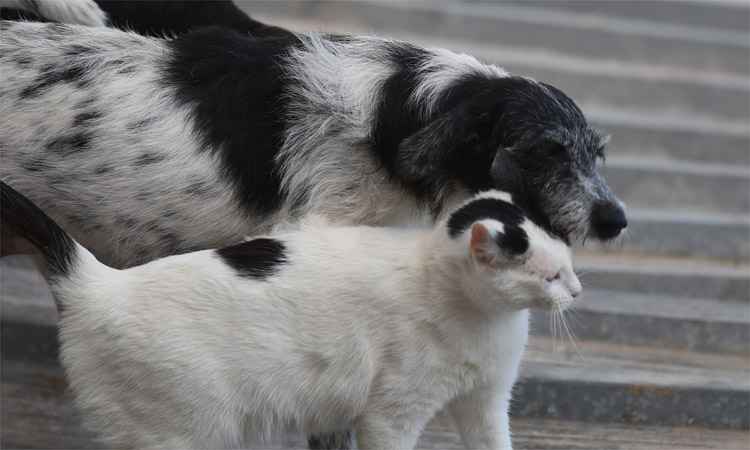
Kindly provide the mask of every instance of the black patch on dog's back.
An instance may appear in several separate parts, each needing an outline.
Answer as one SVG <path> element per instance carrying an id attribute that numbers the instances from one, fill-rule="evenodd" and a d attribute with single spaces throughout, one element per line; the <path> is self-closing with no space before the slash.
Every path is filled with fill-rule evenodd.
<path id="1" fill-rule="evenodd" d="M 398 69 L 386 80 L 381 89 L 373 126 L 371 133 L 372 144 L 376 155 L 389 174 L 393 176 L 397 173 L 398 157 L 398 147 L 403 140 L 421 128 L 425 123 L 420 120 L 418 111 L 407 101 L 412 95 L 418 84 L 418 69 L 432 55 L 424 49 L 405 43 L 387 43 L 386 55 Z M 417 190 L 416 194 L 426 194 Z"/>
<path id="2" fill-rule="evenodd" d="M 517 205 L 495 198 L 480 198 L 465 205 L 450 215 L 447 225 L 449 234 L 454 239 L 464 232 L 473 224 L 484 219 L 493 219 L 503 224 L 505 232 L 496 236 L 496 241 L 500 247 L 507 250 L 513 254 L 521 254 L 527 251 L 529 246 L 528 235 L 520 226 L 527 217 Z"/>
<path id="3" fill-rule="evenodd" d="M 133 165 L 137 167 L 143 167 L 151 164 L 155 164 L 164 161 L 166 158 L 166 156 L 162 154 L 148 153 L 144 153 L 134 160 Z"/>
<path id="4" fill-rule="evenodd" d="M 95 121 L 103 116 L 101 112 L 93 110 L 79 113 L 74 117 L 73 124 L 74 127 L 87 127 L 91 125 Z"/>
<path id="5" fill-rule="evenodd" d="M 177 89 L 177 99 L 192 108 L 195 129 L 199 132 L 205 149 L 219 153 L 225 173 L 235 183 L 237 196 L 243 206 L 265 215 L 278 208 L 282 200 L 280 177 L 275 162 L 283 137 L 286 100 L 283 91 L 288 82 L 279 59 L 298 41 L 291 39 L 256 39 L 218 28 L 206 28 L 188 34 L 168 43 L 172 48 L 172 56 L 166 68 L 166 84 Z"/>
<path id="6" fill-rule="evenodd" d="M 79 132 L 75 132 L 69 135 L 62 136 L 49 141 L 45 146 L 48 151 L 52 151 L 61 155 L 62 156 L 67 156 L 90 148 L 90 142 L 92 138 L 91 133 L 84 131 Z"/>
<path id="7" fill-rule="evenodd" d="M 85 68 L 79 65 L 58 66 L 50 64 L 46 66 L 42 69 L 41 73 L 33 83 L 22 90 L 19 95 L 23 99 L 33 98 L 40 95 L 48 88 L 60 83 L 77 83 L 77 87 L 85 87 L 88 82 L 85 77 L 86 72 Z"/>
<path id="8" fill-rule="evenodd" d="M 173 0 L 165 1 L 143 0 L 97 0 L 97 4 L 105 11 L 112 26 L 125 28 L 141 34 L 158 36 L 182 34 L 198 27 L 213 26 L 220 26 L 256 36 L 292 36 L 290 32 L 281 28 L 266 25 L 249 17 L 230 0 L 215 0 L 204 2 L 192 0 Z"/>
<path id="9" fill-rule="evenodd" d="M 238 272 L 240 276 L 258 279 L 264 279 L 276 273 L 281 265 L 287 262 L 285 245 L 279 240 L 268 238 L 258 238 L 253 240 L 216 250 L 217 254 L 222 258 L 224 262 Z"/>

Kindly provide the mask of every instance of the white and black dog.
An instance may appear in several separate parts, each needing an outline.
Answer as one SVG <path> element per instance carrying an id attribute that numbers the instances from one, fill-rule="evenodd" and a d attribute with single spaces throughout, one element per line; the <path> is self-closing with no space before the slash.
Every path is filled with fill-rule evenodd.
<path id="1" fill-rule="evenodd" d="M 4 81 L 0 89 L 0 175 L 25 191 L 104 260 L 120 266 L 141 262 L 163 255 L 230 242 L 316 211 L 340 223 L 386 224 L 432 222 L 448 204 L 462 201 L 474 192 L 494 186 L 511 192 L 539 222 L 562 238 L 614 238 L 626 225 L 624 210 L 597 171 L 596 161 L 603 156 L 605 140 L 590 127 L 576 104 L 556 88 L 446 50 L 420 48 L 407 43 L 371 37 L 303 34 L 288 38 L 257 39 L 219 28 L 201 29 L 167 41 L 112 29 L 5 21 L 0 36 L 0 67 Z M 87 205 L 85 217 L 74 212 Z"/>
<path id="2" fill-rule="evenodd" d="M 226 29 L 208 28 L 165 40 L 110 29 L 16 22 L 0 23 L 0 157 L 0 176 L 25 192 L 102 260 L 115 266 L 128 266 L 166 255 L 227 244 L 316 212 L 342 224 L 427 224 L 474 193 L 493 186 L 509 191 L 539 225 L 568 241 L 591 236 L 604 240 L 617 237 L 627 224 L 623 208 L 596 170 L 596 161 L 603 156 L 605 140 L 591 128 L 574 102 L 557 89 L 443 49 L 427 49 L 392 40 L 355 36 L 278 33 L 272 38 L 258 39 Z"/>

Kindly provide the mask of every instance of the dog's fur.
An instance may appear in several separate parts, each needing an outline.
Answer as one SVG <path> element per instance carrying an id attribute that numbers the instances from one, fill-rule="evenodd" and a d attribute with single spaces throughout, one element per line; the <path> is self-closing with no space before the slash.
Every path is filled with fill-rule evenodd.
<path id="1" fill-rule="evenodd" d="M 337 223 L 364 224 L 432 223 L 445 209 L 492 185 L 511 191 L 538 224 L 565 239 L 592 235 L 610 238 L 625 225 L 621 207 L 595 168 L 605 143 L 571 100 L 555 88 L 442 49 L 422 49 L 406 43 L 369 37 L 308 35 L 260 40 L 219 29 L 204 29 L 167 41 L 111 29 L 17 22 L 1 22 L 0 65 L 5 80 L 0 89 L 0 177 L 17 185 L 107 263 L 122 266 L 146 261 L 158 256 L 221 245 L 316 212 Z M 599 204 L 620 214 L 595 221 Z"/>
<path id="2" fill-rule="evenodd" d="M 360 449 L 412 449 L 424 425 L 445 405 L 454 417 L 467 448 L 511 449 L 507 408 L 528 334 L 528 307 L 563 308 L 582 290 L 572 268 L 569 249 L 531 222 L 506 194 L 495 191 L 476 196 L 431 230 L 359 227 L 335 227 L 303 223 L 301 230 L 256 239 L 229 247 L 170 257 L 126 270 L 115 270 L 102 264 L 22 196 L 2 182 L 2 218 L 39 246 L 45 257 L 53 293 L 60 308 L 61 358 L 78 401 L 91 423 L 115 444 L 141 448 L 245 448 L 249 438 L 294 426 L 310 432 L 327 432 L 354 426 Z"/>

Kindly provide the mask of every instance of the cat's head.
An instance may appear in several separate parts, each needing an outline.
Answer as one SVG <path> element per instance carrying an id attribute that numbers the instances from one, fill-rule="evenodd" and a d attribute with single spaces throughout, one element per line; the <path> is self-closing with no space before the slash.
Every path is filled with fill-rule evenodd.
<path id="1" fill-rule="evenodd" d="M 561 240 L 550 235 L 529 219 L 522 209 L 513 203 L 510 195 L 500 191 L 490 191 L 479 194 L 454 211 L 447 220 L 446 225 L 449 239 L 462 260 L 461 281 L 463 290 L 481 309 L 490 311 L 515 310 L 527 308 L 566 309 L 580 293 L 582 288 L 573 268 L 570 248 Z"/>

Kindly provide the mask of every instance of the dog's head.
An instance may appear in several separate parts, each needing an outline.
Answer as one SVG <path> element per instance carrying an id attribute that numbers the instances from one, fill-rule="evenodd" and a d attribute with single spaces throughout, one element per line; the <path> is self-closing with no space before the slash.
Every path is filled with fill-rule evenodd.
<path id="1" fill-rule="evenodd" d="M 470 76 L 456 83 L 443 94 L 430 121 L 419 130 L 401 142 L 399 149 L 401 175 L 429 192 L 439 192 L 441 187 L 457 181 L 475 192 L 494 187 L 511 193 L 536 222 L 566 240 L 577 241 L 589 236 L 605 241 L 617 237 L 628 224 L 623 205 L 612 192 L 598 171 L 597 162 L 603 160 L 607 139 L 589 125 L 579 107 L 561 91 L 549 85 L 520 77 L 502 77 Z"/>

